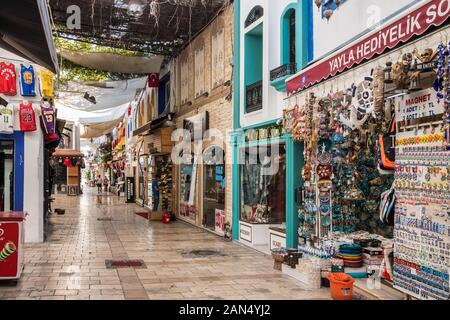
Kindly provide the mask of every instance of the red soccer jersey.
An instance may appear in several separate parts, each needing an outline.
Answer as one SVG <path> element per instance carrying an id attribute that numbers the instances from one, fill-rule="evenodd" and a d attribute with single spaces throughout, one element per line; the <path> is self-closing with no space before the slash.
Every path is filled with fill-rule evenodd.
<path id="1" fill-rule="evenodd" d="M 37 127 L 36 128 L 35 113 L 31 103 L 27 105 L 20 104 L 20 127 L 21 131 L 29 132 L 30 131 L 36 131 Z"/>
<path id="2" fill-rule="evenodd" d="M 0 93 L 2 93 L 6 95 L 11 95 L 13 96 L 17 94 L 16 87 L 16 77 L 15 68 L 14 64 L 11 64 L 7 65 L 7 64 L 3 62 L 1 63 L 0 64 Z"/>

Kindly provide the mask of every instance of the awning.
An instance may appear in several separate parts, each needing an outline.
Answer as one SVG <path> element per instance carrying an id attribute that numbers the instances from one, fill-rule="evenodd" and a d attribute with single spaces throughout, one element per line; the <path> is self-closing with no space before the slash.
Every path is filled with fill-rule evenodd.
<path id="1" fill-rule="evenodd" d="M 45 0 L 23 0 L 19 1 L 9 1 L 3 4 L 0 11 L 0 47 L 46 68 L 54 73 L 59 71 L 56 52 L 53 40 L 48 8 Z"/>
<path id="2" fill-rule="evenodd" d="M 306 68 L 292 77 L 286 80 L 287 90 L 288 95 L 298 92 L 310 86 L 320 82 L 367 60 L 371 59 L 374 55 L 382 53 L 410 40 L 413 36 L 422 35 L 433 26 L 439 26 L 444 24 L 450 18 L 450 0 L 428 0 L 426 4 L 420 3 L 401 15 L 401 18 L 394 21 L 389 21 L 380 29 L 375 29 L 362 40 L 358 40 L 340 50 L 328 57 Z"/>
<path id="3" fill-rule="evenodd" d="M 175 113 L 168 113 L 168 114 L 150 122 L 140 128 L 137 129 L 133 131 L 133 136 L 148 134 L 149 134 L 153 131 L 162 127 L 169 121 L 173 120 L 175 116 Z"/>
<path id="4" fill-rule="evenodd" d="M 155 55 L 151 57 L 129 56 L 122 55 L 104 52 L 91 52 L 73 51 L 65 49 L 60 49 L 59 53 L 60 53 L 62 57 L 78 65 L 89 68 L 99 70 L 111 72 L 140 74 L 159 73 L 161 68 L 161 65 L 165 56 Z"/>
<path id="5" fill-rule="evenodd" d="M 76 150 L 66 149 L 56 149 L 54 153 L 53 152 L 52 157 L 84 157 L 84 154 Z"/>

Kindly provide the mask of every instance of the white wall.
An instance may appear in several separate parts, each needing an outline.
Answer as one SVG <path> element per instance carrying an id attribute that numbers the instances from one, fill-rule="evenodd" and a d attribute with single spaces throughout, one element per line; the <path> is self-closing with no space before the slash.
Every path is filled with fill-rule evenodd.
<path id="1" fill-rule="evenodd" d="M 38 127 L 38 130 L 34 132 L 25 132 L 24 177 L 24 211 L 28 212 L 25 224 L 25 242 L 41 242 L 45 239 L 43 237 L 44 231 L 44 215 L 43 211 L 44 191 L 43 187 L 44 175 L 43 165 L 44 161 L 43 144 L 43 136 L 41 131 Z"/>
<path id="2" fill-rule="evenodd" d="M 384 19 L 395 13 L 399 10 L 410 4 L 418 2 L 417 0 L 347 0 L 339 9 L 335 10 L 329 21 L 322 19 L 322 15 L 315 4 L 313 4 L 314 51 L 314 59 L 318 59 L 327 54 L 346 42 L 352 39 L 365 30 L 377 24 Z M 424 3 L 430 0 L 420 0 Z"/>
<path id="3" fill-rule="evenodd" d="M 280 54 L 281 52 L 281 41 L 280 37 L 281 31 L 281 16 L 286 7 L 292 3 L 297 3 L 297 1 L 289 0 L 243 0 L 241 3 L 240 17 L 241 25 L 241 42 L 240 63 L 241 67 L 240 82 L 240 95 L 241 112 L 240 117 L 241 127 L 245 127 L 268 121 L 282 117 L 282 112 L 285 107 L 283 99 L 286 96 L 278 91 L 270 85 L 270 71 L 280 66 L 281 62 Z M 245 20 L 252 9 L 258 5 L 264 8 L 263 25 L 263 109 L 249 114 L 245 114 L 245 94 L 244 77 L 245 67 L 244 62 L 245 57 L 244 52 L 245 46 L 244 37 L 246 30 L 250 30 L 253 25 L 245 30 Z"/>

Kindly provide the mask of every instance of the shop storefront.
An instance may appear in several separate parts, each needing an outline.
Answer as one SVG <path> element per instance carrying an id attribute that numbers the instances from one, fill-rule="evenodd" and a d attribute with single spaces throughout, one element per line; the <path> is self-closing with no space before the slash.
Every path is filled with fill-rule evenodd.
<path id="1" fill-rule="evenodd" d="M 448 58 L 450 27 L 444 26 L 449 17 L 450 7 L 447 1 L 428 1 L 409 10 L 399 19 L 312 65 L 287 81 L 289 106 L 284 115 L 284 129 L 291 134 L 293 140 L 304 143 L 304 164 L 301 173 L 303 184 L 301 194 L 302 204 L 298 212 L 298 248 L 305 256 L 294 269 L 282 267 L 284 272 L 315 286 L 314 279 L 319 279 L 332 270 L 342 270 L 356 278 L 366 278 L 373 270 L 388 285 L 418 299 L 448 299 L 450 294 L 448 275 L 450 239 L 448 235 L 449 221 L 448 210 L 450 203 L 448 172 L 450 158 L 449 141 Z M 410 27 L 411 18 L 416 20 L 416 29 Z"/>
<path id="2" fill-rule="evenodd" d="M 302 166 L 302 143 L 296 143 L 291 139 L 291 135 L 284 130 L 281 125 L 275 123 L 271 125 L 245 129 L 236 146 L 236 152 L 240 152 L 238 158 L 239 174 L 235 186 L 239 193 L 239 209 L 233 217 L 239 221 L 239 242 L 269 254 L 271 249 L 290 247 L 295 247 L 297 238 L 297 225 L 296 215 L 298 200 L 296 194 L 301 183 L 300 177 L 293 173 Z"/>

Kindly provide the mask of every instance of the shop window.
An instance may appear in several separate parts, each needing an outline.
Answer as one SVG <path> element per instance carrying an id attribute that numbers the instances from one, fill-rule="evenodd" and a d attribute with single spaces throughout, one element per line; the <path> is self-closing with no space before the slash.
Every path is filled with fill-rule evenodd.
<path id="1" fill-rule="evenodd" d="M 0 140 L 0 211 L 13 211 L 14 207 L 14 142 L 10 140 Z"/>
<path id="2" fill-rule="evenodd" d="M 246 89 L 245 109 L 246 113 L 250 113 L 262 109 L 263 105 L 262 95 L 263 79 L 263 23 L 260 24 L 245 34 L 245 53 L 244 57 L 245 61 L 244 65 L 245 67 L 245 74 L 244 81 Z"/>
<path id="3" fill-rule="evenodd" d="M 179 182 L 180 200 L 180 215 L 193 221 L 197 220 L 196 219 L 196 214 L 195 201 L 196 187 L 197 171 L 196 160 L 191 164 L 182 164 L 180 167 L 180 178 Z"/>
<path id="4" fill-rule="evenodd" d="M 138 172 L 138 176 L 139 182 L 138 180 L 139 190 L 139 199 L 143 201 L 145 201 L 145 182 L 146 166 L 147 164 L 144 157 L 140 157 L 139 162 Z"/>
<path id="5" fill-rule="evenodd" d="M 296 39 L 296 9 L 289 7 L 283 15 L 281 23 L 282 31 L 282 52 L 281 54 L 282 58 L 281 65 L 290 64 L 295 65 L 297 62 L 296 54 L 297 56 Z"/>
<path id="6" fill-rule="evenodd" d="M 241 149 L 240 159 L 241 163 L 240 168 L 241 218 L 242 221 L 254 224 L 283 224 L 286 220 L 285 208 L 286 186 L 286 156 L 285 145 L 273 145 L 265 147 L 257 147 Z"/>
<path id="7" fill-rule="evenodd" d="M 222 234 L 224 231 L 224 221 L 225 215 L 224 211 L 225 207 L 225 166 L 223 161 L 211 161 L 215 163 L 206 163 L 203 167 L 203 217 L 202 222 L 203 226 L 207 228 Z M 218 150 L 222 151 L 222 158 L 223 160 L 223 150 L 219 148 L 214 148 L 212 153 Z"/>

